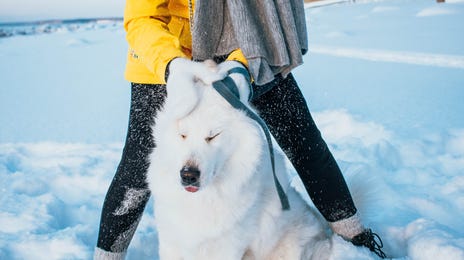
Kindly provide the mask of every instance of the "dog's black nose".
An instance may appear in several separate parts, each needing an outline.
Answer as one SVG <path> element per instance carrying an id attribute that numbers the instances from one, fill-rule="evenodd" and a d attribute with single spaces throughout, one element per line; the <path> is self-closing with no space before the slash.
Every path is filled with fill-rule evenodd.
<path id="1" fill-rule="evenodd" d="M 199 180 L 200 176 L 200 171 L 197 167 L 191 166 L 184 166 L 180 171 L 181 181 L 182 179 L 182 185 L 186 186 L 191 185 L 198 185 Z"/>

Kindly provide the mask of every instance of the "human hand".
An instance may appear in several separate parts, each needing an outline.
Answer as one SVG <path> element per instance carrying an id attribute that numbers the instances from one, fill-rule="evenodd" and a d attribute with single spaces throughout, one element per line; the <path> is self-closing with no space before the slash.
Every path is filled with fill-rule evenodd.
<path id="1" fill-rule="evenodd" d="M 169 65 L 169 74 L 166 85 L 167 91 L 167 98 L 165 108 L 170 110 L 175 118 L 182 118 L 194 109 L 198 102 L 202 91 L 205 86 L 210 85 L 215 81 L 223 79 L 226 75 L 225 73 L 220 73 L 215 62 L 209 60 L 204 62 L 195 62 L 185 58 L 174 58 Z"/>
<path id="2" fill-rule="evenodd" d="M 240 62 L 236 61 L 224 61 L 218 65 L 219 75 L 227 75 L 232 78 L 238 89 L 239 93 L 239 98 L 242 103 L 247 104 L 251 100 L 252 96 L 252 90 L 249 75 L 248 77 L 240 73 L 234 72 L 230 74 L 228 73 L 235 68 L 240 68 L 247 72 L 245 67 Z"/>

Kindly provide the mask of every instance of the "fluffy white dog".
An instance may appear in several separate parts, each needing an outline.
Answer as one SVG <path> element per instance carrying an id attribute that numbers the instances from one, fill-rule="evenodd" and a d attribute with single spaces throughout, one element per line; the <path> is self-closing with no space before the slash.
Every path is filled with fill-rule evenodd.
<path id="1" fill-rule="evenodd" d="M 326 227 L 300 196 L 289 184 L 283 157 L 276 152 L 276 171 L 289 199 L 291 210 L 283 211 L 274 183 L 266 140 L 259 125 L 240 111 L 233 108 L 210 86 L 197 86 L 201 89 L 200 99 L 194 110 L 182 118 L 174 118 L 174 106 L 169 105 L 169 97 L 164 110 L 160 112 L 154 130 L 157 146 L 152 154 L 148 180 L 154 199 L 154 211 L 159 237 L 159 255 L 162 260 L 185 259 L 211 260 L 218 259 L 261 259 L 265 260 L 280 259 L 292 260 L 301 259 L 326 259 L 330 246 L 324 231 Z"/>

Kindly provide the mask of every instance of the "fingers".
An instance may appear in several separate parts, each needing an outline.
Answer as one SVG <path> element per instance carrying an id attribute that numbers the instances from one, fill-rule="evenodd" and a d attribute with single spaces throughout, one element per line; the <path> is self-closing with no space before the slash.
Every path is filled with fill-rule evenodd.
<path id="1" fill-rule="evenodd" d="M 170 62 L 170 75 L 174 77 L 181 77 L 189 81 L 201 81 L 207 85 L 211 85 L 215 81 L 221 80 L 227 76 L 227 70 L 221 70 L 220 72 L 218 65 L 212 60 L 207 60 L 203 62 L 196 62 L 189 60 L 185 58 L 176 58 Z"/>
<path id="2" fill-rule="evenodd" d="M 244 66 L 240 62 L 232 60 L 228 61 L 226 61 L 218 65 L 220 73 L 221 72 L 222 74 L 222 72 L 226 73 L 232 69 L 238 67 L 244 68 Z"/>
<path id="3" fill-rule="evenodd" d="M 229 77 L 233 79 L 238 89 L 239 93 L 239 99 L 240 99 L 242 103 L 247 104 L 248 102 L 251 98 L 252 94 L 251 86 L 248 78 L 243 75 L 244 74 L 238 73 L 230 73 Z M 219 69 L 219 73 L 223 73 L 227 75 L 229 71 L 233 69 L 234 68 L 240 67 L 244 68 L 244 67 L 241 62 L 233 61 L 226 61 L 218 65 Z"/>
<path id="4" fill-rule="evenodd" d="M 219 71 L 217 64 L 213 61 L 211 60 L 207 60 L 204 62 L 198 62 L 194 63 L 192 67 L 194 76 L 199 80 L 200 80 L 207 85 L 211 85 L 213 82 L 224 79 L 227 75 L 227 72 Z"/>
<path id="5" fill-rule="evenodd" d="M 204 64 L 209 68 L 211 68 L 211 70 L 216 71 L 218 71 L 218 64 L 213 60 L 209 59 L 207 60 L 206 60 L 202 63 Z"/>

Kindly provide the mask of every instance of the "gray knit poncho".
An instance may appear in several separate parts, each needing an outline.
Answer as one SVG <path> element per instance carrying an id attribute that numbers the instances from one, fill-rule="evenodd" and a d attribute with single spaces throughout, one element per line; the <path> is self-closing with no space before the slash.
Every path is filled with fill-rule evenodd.
<path id="1" fill-rule="evenodd" d="M 308 46 L 305 16 L 303 0 L 196 0 L 192 32 L 192 41 L 193 59 L 198 60 L 204 60 L 219 56 L 226 55 L 239 48 L 241 49 L 249 64 L 249 70 L 253 77 L 256 84 L 261 85 L 268 83 L 273 80 L 275 75 L 280 74 L 285 77 L 297 66 L 303 63 L 302 55 L 307 52 Z"/>

